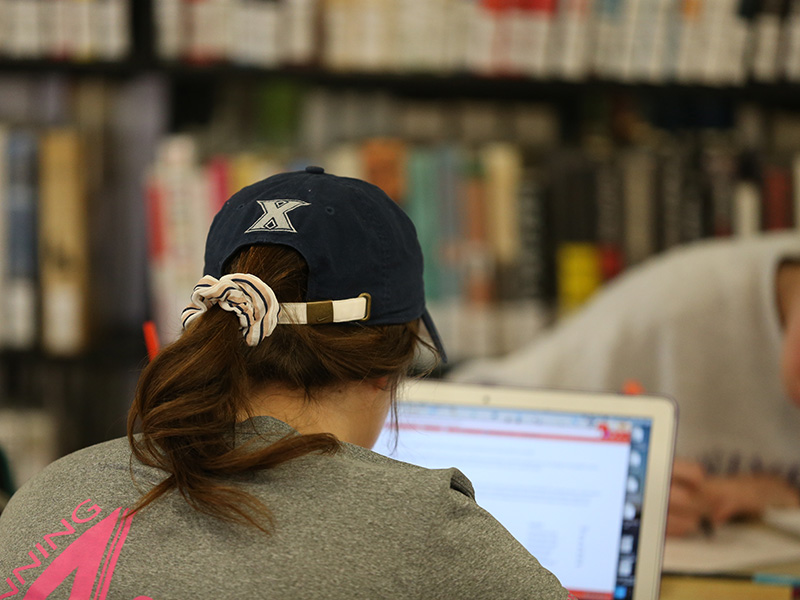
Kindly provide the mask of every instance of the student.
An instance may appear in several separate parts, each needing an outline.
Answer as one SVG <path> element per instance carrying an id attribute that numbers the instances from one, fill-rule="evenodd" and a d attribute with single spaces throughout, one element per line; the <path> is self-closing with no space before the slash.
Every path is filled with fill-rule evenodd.
<path id="1" fill-rule="evenodd" d="M 568 598 L 568 592 L 498 522 L 476 504 L 470 482 L 457 469 L 429 470 L 387 459 L 371 451 L 417 349 L 423 324 L 440 356 L 444 351 L 425 307 L 421 253 L 412 223 L 380 189 L 361 181 L 324 174 L 320 167 L 309 167 L 303 172 L 280 174 L 241 190 L 226 203 L 212 224 L 207 241 L 204 273 L 183 316 L 185 334 L 158 354 L 142 373 L 129 420 L 129 436 L 79 451 L 52 464 L 14 495 L 0 520 L 0 581 L 33 597 L 43 598 L 63 582 L 72 586 L 72 597 L 141 600 L 252 598 Z"/>
<path id="2" fill-rule="evenodd" d="M 718 239 L 700 242 L 659 255 L 610 283 L 576 314 L 568 317 L 524 348 L 502 359 L 465 364 L 451 375 L 461 381 L 618 392 L 628 380 L 637 380 L 647 392 L 673 396 L 679 405 L 678 438 L 667 532 L 675 536 L 695 532 L 706 522 L 719 523 L 738 517 L 759 515 L 767 506 L 798 506 L 800 483 L 800 261 L 800 235 L 794 232 L 745 239 Z"/>

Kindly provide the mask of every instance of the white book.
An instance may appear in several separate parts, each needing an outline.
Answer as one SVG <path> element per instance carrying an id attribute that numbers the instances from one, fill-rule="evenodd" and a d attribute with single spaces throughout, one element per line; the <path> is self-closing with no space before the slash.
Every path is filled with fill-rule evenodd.
<path id="1" fill-rule="evenodd" d="M 640 37 L 649 36 L 648 51 L 641 61 L 637 76 L 637 78 L 648 83 L 658 84 L 664 82 L 664 64 L 669 42 L 671 19 L 671 11 L 674 7 L 673 0 L 655 0 L 650 6 L 651 22 L 644 28 L 646 32 L 640 32 Z"/>
<path id="2" fill-rule="evenodd" d="M 589 26 L 593 5 L 592 0 L 565 0 L 559 3 L 557 16 L 554 22 L 557 28 L 560 51 L 556 51 L 551 67 L 550 72 L 557 77 L 573 81 L 584 79 L 588 74 L 590 69 L 589 54 L 591 30 Z"/>
<path id="3" fill-rule="evenodd" d="M 158 189 L 162 221 L 163 254 L 153 261 L 152 280 L 160 336 L 170 342 L 180 333 L 180 313 L 187 303 L 194 286 L 202 275 L 202 262 L 204 238 L 211 220 L 211 206 L 207 180 L 197 161 L 195 139 L 188 135 L 173 135 L 162 141 L 151 184 Z"/>
<path id="4" fill-rule="evenodd" d="M 358 144 L 348 142 L 339 144 L 327 151 L 325 157 L 326 170 L 331 173 L 340 176 L 360 179 L 364 179 L 364 164 L 360 148 Z"/>
<path id="5" fill-rule="evenodd" d="M 8 273 L 8 231 L 7 208 L 9 181 L 8 172 L 7 147 L 9 134 L 8 127 L 0 121 L 0 279 L 6 282 Z M 0 323 L 0 346 L 7 337 L 6 327 L 8 327 L 6 318 L 1 318 Z M 5 297 L 0 297 L 0 315 L 10 315 L 4 305 L 6 301 Z"/>
<path id="6" fill-rule="evenodd" d="M 654 66 L 653 81 L 659 83 L 669 83 L 675 80 L 681 38 L 682 22 L 681 8 L 683 0 L 665 0 L 664 5 L 663 33 L 660 54 L 660 63 Z"/>
<path id="7" fill-rule="evenodd" d="M 445 0 L 442 10 L 447 14 L 442 25 L 444 33 L 444 46 L 443 66 L 446 71 L 460 73 L 467 71 L 466 57 L 467 47 L 471 42 L 468 36 L 469 31 L 470 15 L 469 3 L 464 0 Z"/>
<path id="8" fill-rule="evenodd" d="M 0 57 L 4 56 L 7 52 L 7 47 L 8 37 L 10 33 L 9 25 L 8 0 L 0 0 Z"/>
<path id="9" fill-rule="evenodd" d="M 358 53 L 359 67 L 367 71 L 390 71 L 393 61 L 392 52 L 395 29 L 395 16 L 391 11 L 396 7 L 396 3 L 386 0 L 362 0 L 362 8 L 360 12 L 361 27 L 359 33 L 361 49 Z"/>
<path id="10" fill-rule="evenodd" d="M 624 81 L 631 81 L 633 77 L 633 64 L 638 42 L 639 15 L 642 10 L 642 3 L 649 0 L 626 0 L 624 10 L 618 32 L 619 38 L 619 50 L 616 56 L 616 60 L 611 67 L 611 76 Z"/>
<path id="11" fill-rule="evenodd" d="M 9 56 L 20 59 L 30 59 L 41 58 L 44 54 L 45 44 L 40 31 L 40 14 L 42 7 L 42 0 L 7 0 L 6 14 L 8 22 L 6 31 L 8 35 L 6 48 Z"/>
<path id="12" fill-rule="evenodd" d="M 796 0 L 792 0 L 789 11 L 784 24 L 784 39 L 785 43 L 783 57 L 783 74 L 787 81 L 794 82 L 800 81 L 800 1 Z"/>
<path id="13" fill-rule="evenodd" d="M 494 142 L 486 145 L 480 152 L 480 159 L 485 175 L 486 210 L 488 238 L 499 265 L 510 265 L 517 259 L 521 246 L 518 224 L 518 203 L 522 174 L 522 157 L 520 148 L 513 144 L 502 142 Z"/>
<path id="14" fill-rule="evenodd" d="M 284 60 L 292 64 L 297 64 L 301 65 L 310 63 L 313 59 L 316 51 L 316 19 L 319 8 L 319 0 L 285 0 L 282 4 L 282 23 L 284 47 L 283 52 Z"/>
<path id="15" fill-rule="evenodd" d="M 593 20 L 594 24 L 594 51 L 592 55 L 592 72 L 600 78 L 608 80 L 617 77 L 619 72 L 614 66 L 620 63 L 617 57 L 621 49 L 620 41 L 624 14 L 624 0 L 595 0 Z"/>
<path id="16" fill-rule="evenodd" d="M 281 8 L 277 2 L 265 2 L 261 0 L 242 0 L 235 5 L 231 16 L 233 32 L 230 57 L 233 62 L 245 65 L 251 65 L 263 68 L 276 68 L 282 61 L 281 28 Z"/>
<path id="17" fill-rule="evenodd" d="M 230 54 L 234 0 L 200 0 L 191 2 L 187 6 L 187 13 L 188 31 L 187 50 L 189 57 L 193 60 L 201 62 L 227 59 Z"/>
<path id="18" fill-rule="evenodd" d="M 729 85 L 741 85 L 746 82 L 749 70 L 748 59 L 752 30 L 748 20 L 737 11 L 733 17 L 724 40 L 723 57 L 723 68 L 722 83 Z"/>
<path id="19" fill-rule="evenodd" d="M 128 0 L 100 0 L 94 3 L 91 22 L 92 32 L 92 42 L 95 55 L 99 60 L 112 61 L 124 59 L 130 52 L 131 37 Z"/>
<path id="20" fill-rule="evenodd" d="M 161 60 L 176 61 L 184 57 L 188 41 L 185 26 L 187 18 L 186 12 L 188 8 L 182 0 L 154 0 L 154 19 L 156 43 L 156 53 Z"/>
<path id="21" fill-rule="evenodd" d="M 707 27 L 707 52 L 703 65 L 702 82 L 713 85 L 722 85 L 728 83 L 729 78 L 726 74 L 726 62 L 729 58 L 729 54 L 732 50 L 731 41 L 738 19 L 738 10 L 739 0 L 717 0 L 709 5 L 704 17 Z"/>
<path id="22" fill-rule="evenodd" d="M 325 66 L 335 71 L 346 70 L 352 67 L 348 51 L 349 43 L 348 39 L 351 35 L 351 8 L 354 0 L 328 0 L 323 11 L 323 39 L 322 60 Z"/>
<path id="23" fill-rule="evenodd" d="M 553 26 L 555 14 L 547 8 L 532 10 L 524 18 L 528 21 L 527 28 L 530 33 L 532 46 L 528 66 L 528 74 L 536 78 L 542 78 L 548 75 L 548 62 L 551 44 L 558 44 Z"/>
<path id="24" fill-rule="evenodd" d="M 761 197 L 760 190 L 755 182 L 747 180 L 742 180 L 737 183 L 734 190 L 733 223 L 733 235 L 743 237 L 755 236 L 759 234 L 761 229 Z"/>
<path id="25" fill-rule="evenodd" d="M 681 20 L 677 62 L 675 72 L 675 80 L 681 83 L 696 83 L 697 66 L 702 55 L 703 35 L 704 34 L 702 16 L 705 5 L 709 0 L 697 0 L 692 3 L 685 4 L 681 11 Z"/>
<path id="26" fill-rule="evenodd" d="M 509 41 L 508 45 L 509 49 L 508 53 L 509 67 L 513 73 L 525 74 L 529 72 L 530 57 L 533 51 L 533 42 L 535 33 L 531 26 L 530 11 L 525 9 L 521 6 L 516 5 L 509 8 L 508 25 Z"/>
<path id="27" fill-rule="evenodd" d="M 494 36 L 494 24 L 490 11 L 483 6 L 479 0 L 464 0 L 468 3 L 467 10 L 467 25 L 469 42 L 467 46 L 466 63 L 468 71 L 479 74 L 490 74 L 492 67 L 492 47 Z"/>
<path id="28" fill-rule="evenodd" d="M 752 76 L 756 81 L 767 83 L 776 81 L 779 73 L 779 61 L 778 57 L 781 35 L 781 25 L 780 4 L 779 0 L 765 0 L 761 10 L 756 16 L 753 23 L 754 35 L 752 42 Z"/>
<path id="29" fill-rule="evenodd" d="M 623 208 L 625 216 L 624 231 L 624 244 L 626 264 L 634 265 L 644 260 L 655 252 L 654 227 L 654 193 L 656 170 L 655 156 L 647 148 L 635 148 L 625 153 L 621 159 L 623 194 Z"/>
<path id="30" fill-rule="evenodd" d="M 87 61 L 95 58 L 95 43 L 92 24 L 95 7 L 99 0 L 70 0 L 74 10 L 72 34 L 75 42 L 75 58 L 80 61 Z"/>

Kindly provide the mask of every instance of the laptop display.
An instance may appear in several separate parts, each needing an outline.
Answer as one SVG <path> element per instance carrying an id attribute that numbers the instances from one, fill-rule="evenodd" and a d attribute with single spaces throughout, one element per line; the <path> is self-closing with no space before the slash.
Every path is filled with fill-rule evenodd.
<path id="1" fill-rule="evenodd" d="M 441 382 L 419 382 L 405 389 L 398 404 L 398 431 L 388 422 L 373 450 L 393 458 L 429 468 L 458 467 L 473 483 L 478 504 L 487 510 L 580 600 L 657 599 L 674 433 L 675 404 L 665 398 L 525 390 L 458 385 Z"/>

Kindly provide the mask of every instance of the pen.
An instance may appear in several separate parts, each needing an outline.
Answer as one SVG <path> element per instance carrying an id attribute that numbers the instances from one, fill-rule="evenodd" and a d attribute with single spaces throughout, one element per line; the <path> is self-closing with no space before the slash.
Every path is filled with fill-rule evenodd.
<path id="1" fill-rule="evenodd" d="M 709 517 L 705 516 L 700 519 L 700 528 L 703 534 L 706 538 L 710 538 L 714 536 L 715 529 L 713 523 Z"/>

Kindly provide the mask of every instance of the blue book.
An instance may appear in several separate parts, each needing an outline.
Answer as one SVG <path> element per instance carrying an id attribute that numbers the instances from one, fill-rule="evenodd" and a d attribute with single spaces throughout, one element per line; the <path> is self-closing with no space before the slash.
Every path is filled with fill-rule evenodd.
<path id="1" fill-rule="evenodd" d="M 37 322 L 37 298 L 36 289 L 37 267 L 37 218 L 38 178 L 37 158 L 38 152 L 38 139 L 35 133 L 29 130 L 18 129 L 10 132 L 7 141 L 6 152 L 8 185 L 6 193 L 5 221 L 7 228 L 7 282 L 3 321 L 7 326 L 5 332 L 5 345 L 15 349 L 27 349 L 33 347 L 36 338 Z"/>

